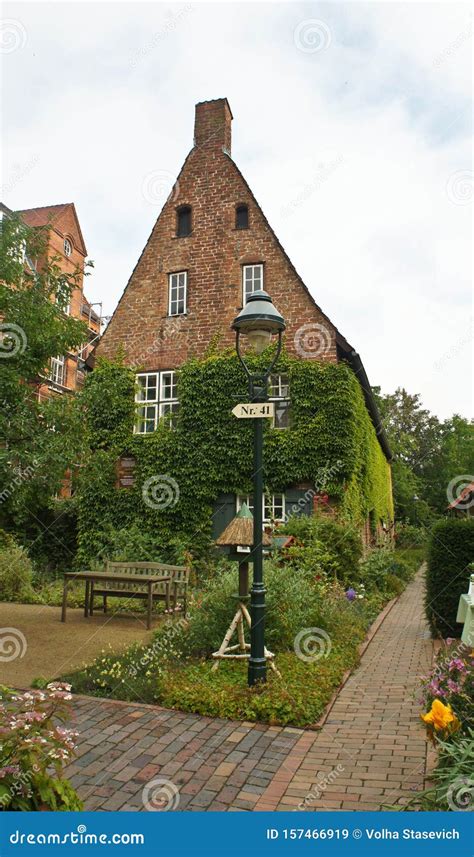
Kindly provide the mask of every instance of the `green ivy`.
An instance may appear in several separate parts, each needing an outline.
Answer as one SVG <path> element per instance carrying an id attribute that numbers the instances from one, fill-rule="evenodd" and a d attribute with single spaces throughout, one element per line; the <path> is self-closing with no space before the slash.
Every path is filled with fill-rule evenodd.
<path id="1" fill-rule="evenodd" d="M 79 563 L 93 560 L 103 548 L 105 528 L 137 525 L 153 534 L 160 557 L 166 559 L 177 540 L 184 541 L 196 556 L 210 543 L 214 501 L 220 493 L 246 493 L 252 490 L 252 427 L 248 421 L 237 420 L 231 412 L 237 401 L 246 401 L 248 395 L 246 378 L 234 353 L 213 351 L 205 359 L 189 361 L 179 369 L 178 388 L 180 408 L 175 429 L 162 421 L 155 432 L 146 436 L 133 434 L 135 372 L 120 362 L 100 361 L 87 382 L 83 394 L 84 424 L 91 452 L 82 470 L 76 497 L 79 520 Z M 303 361 L 282 355 L 277 370 L 289 374 L 291 396 L 291 430 L 278 430 L 265 423 L 265 487 L 274 493 L 302 480 L 321 485 L 323 475 L 324 490 L 338 501 L 343 519 L 359 525 L 370 515 L 390 521 L 393 516 L 390 469 L 377 440 L 358 381 L 348 365 Z M 151 508 L 143 502 L 142 487 L 147 479 L 160 475 L 172 476 L 179 487 L 179 502 L 162 511 Z M 117 459 L 124 454 L 134 455 L 137 461 L 135 487 L 121 490 L 115 488 Z M 254 369 L 259 369 L 259 358 L 254 359 Z"/>

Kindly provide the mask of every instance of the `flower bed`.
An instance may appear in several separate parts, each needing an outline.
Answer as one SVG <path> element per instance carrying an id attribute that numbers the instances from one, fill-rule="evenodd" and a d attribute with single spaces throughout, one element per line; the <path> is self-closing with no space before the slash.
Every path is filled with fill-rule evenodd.
<path id="1" fill-rule="evenodd" d="M 433 785 L 414 797 L 404 809 L 418 808 L 434 811 L 474 811 L 474 781 L 472 772 L 474 768 L 474 650 L 458 641 L 448 639 L 438 655 L 436 663 L 430 675 L 424 679 L 422 695 L 420 700 L 423 710 L 420 716 L 426 727 L 428 738 L 437 750 L 437 765 L 430 778 Z"/>
<path id="2" fill-rule="evenodd" d="M 119 656 L 107 653 L 83 670 L 67 677 L 76 692 L 99 696 L 152 703 L 210 716 L 263 721 L 275 724 L 302 726 L 315 725 L 347 671 L 358 664 L 360 646 L 370 625 L 394 593 L 393 589 L 374 586 L 369 592 L 361 581 L 348 589 L 311 562 L 306 563 L 299 548 L 283 566 L 277 562 L 266 563 L 265 576 L 267 588 L 266 643 L 275 654 L 281 680 L 269 668 L 267 684 L 262 687 L 248 689 L 246 663 L 221 663 L 217 672 L 212 671 L 211 654 L 219 648 L 235 608 L 236 568 L 227 562 L 190 599 L 189 622 L 169 622 L 156 633 L 151 644 L 145 647 L 133 646 Z M 391 553 L 388 562 L 393 563 L 395 554 Z"/>

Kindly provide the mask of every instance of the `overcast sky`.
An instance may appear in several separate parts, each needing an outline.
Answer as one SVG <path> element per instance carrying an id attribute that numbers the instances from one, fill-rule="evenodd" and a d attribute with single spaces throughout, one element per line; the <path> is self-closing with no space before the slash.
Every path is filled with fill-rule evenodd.
<path id="1" fill-rule="evenodd" d="M 91 301 L 103 300 L 105 314 L 112 313 L 184 159 L 192 145 L 195 102 L 227 95 L 234 115 L 232 153 L 287 252 L 318 303 L 362 357 L 370 380 L 387 392 L 401 386 L 421 394 L 425 406 L 442 417 L 471 414 L 471 236 L 472 199 L 470 55 L 473 19 L 469 4 L 393 3 L 270 3 L 216 4 L 115 2 L 49 3 L 4 3 L 0 46 L 3 70 L 4 145 L 1 199 L 13 209 L 74 201 L 94 270 L 85 287 Z"/>

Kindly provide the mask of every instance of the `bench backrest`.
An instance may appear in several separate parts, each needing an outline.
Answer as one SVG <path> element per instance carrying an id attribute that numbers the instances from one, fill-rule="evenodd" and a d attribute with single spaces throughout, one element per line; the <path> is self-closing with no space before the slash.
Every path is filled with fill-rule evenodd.
<path id="1" fill-rule="evenodd" d="M 117 562 L 106 560 L 106 571 L 117 576 L 117 580 L 106 582 L 104 588 L 122 590 L 136 590 L 143 589 L 143 584 L 140 580 L 140 577 L 147 576 L 167 576 L 171 578 L 171 585 L 177 583 L 179 588 L 188 583 L 190 572 L 189 568 L 148 561 L 138 562 Z M 120 581 L 120 574 L 127 575 L 136 575 L 137 579 L 137 584 L 126 581 Z M 159 584 L 154 587 L 154 592 L 165 593 L 166 584 Z"/>

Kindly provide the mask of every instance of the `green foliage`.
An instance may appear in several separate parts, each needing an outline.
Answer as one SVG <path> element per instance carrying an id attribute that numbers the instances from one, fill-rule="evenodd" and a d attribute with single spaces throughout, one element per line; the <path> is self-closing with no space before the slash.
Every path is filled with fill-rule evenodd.
<path id="1" fill-rule="evenodd" d="M 396 526 L 395 541 L 398 548 L 424 547 L 427 542 L 427 531 L 422 527 L 415 526 L 408 523 L 401 523 Z"/>
<path id="2" fill-rule="evenodd" d="M 429 526 L 437 516 L 444 514 L 448 502 L 447 491 L 449 483 L 459 475 L 474 473 L 474 425 L 466 419 L 456 414 L 443 422 L 423 407 L 419 394 L 412 395 L 400 387 L 392 394 L 382 395 L 379 388 L 373 388 L 394 457 L 392 468 L 396 518 L 417 525 Z"/>
<path id="3" fill-rule="evenodd" d="M 429 711 L 434 700 L 440 698 L 445 705 L 450 705 L 460 724 L 460 731 L 466 734 L 470 727 L 474 729 L 474 659 L 471 647 L 453 640 L 448 646 L 441 649 L 437 656 L 435 665 L 423 683 L 422 700 L 424 712 Z M 457 731 L 453 738 L 458 739 Z"/>
<path id="4" fill-rule="evenodd" d="M 32 591 L 33 572 L 32 565 L 27 553 L 15 540 L 12 536 L 0 529 L 0 599 L 4 601 L 16 601 L 28 598 Z"/>
<path id="5" fill-rule="evenodd" d="M 76 404 L 70 396 L 56 396 L 40 402 L 37 393 L 52 358 L 75 349 L 87 339 L 87 326 L 64 312 L 72 290 L 82 276 L 81 270 L 68 275 L 61 271 L 57 259 L 45 259 L 45 232 L 27 228 L 16 215 L 3 220 L 0 241 L 0 301 L 2 368 L 0 375 L 0 439 L 0 482 L 1 488 L 0 525 L 20 533 L 29 528 L 48 505 L 60 487 L 66 470 L 76 465 L 82 446 L 81 421 L 77 413 Z M 31 259 L 42 261 L 35 269 Z"/>
<path id="6" fill-rule="evenodd" d="M 324 589 L 316 585 L 314 574 L 302 569 L 298 572 L 291 568 L 279 566 L 270 562 L 265 564 L 265 584 L 267 589 L 266 604 L 266 641 L 269 649 L 279 651 L 292 648 L 296 634 L 302 628 L 321 625 L 324 620 L 321 615 L 322 600 Z M 209 655 L 218 648 L 229 625 L 238 600 L 233 598 L 238 588 L 237 564 L 227 562 L 227 569 L 207 582 L 197 596 L 191 603 L 190 612 L 190 627 L 183 641 L 185 653 L 189 655 Z"/>
<path id="7" fill-rule="evenodd" d="M 426 615 L 434 637 L 459 637 L 463 627 L 456 622 L 456 617 L 460 595 L 468 591 L 469 577 L 469 564 L 474 561 L 474 518 L 450 518 L 438 523 L 433 529 L 430 540 L 428 555 L 428 564 L 425 606 Z"/>
<path id="8" fill-rule="evenodd" d="M 358 662 L 358 648 L 384 600 L 380 594 L 349 603 L 340 585 L 303 568 L 297 569 L 292 562 L 285 566 L 268 562 L 264 568 L 267 588 L 266 643 L 275 654 L 282 679 L 277 679 L 269 668 L 266 687 L 251 689 L 247 688 L 246 665 L 236 662 L 221 664 L 217 673 L 211 672 L 211 655 L 220 645 L 236 608 L 237 600 L 232 598 L 237 588 L 237 568 L 222 560 L 216 573 L 191 600 L 189 621 L 167 622 L 157 631 L 151 644 L 144 646 L 133 646 L 118 655 L 106 653 L 85 669 L 68 677 L 76 691 L 104 697 L 144 701 L 212 716 L 265 721 L 272 723 L 306 726 L 315 723 L 347 670 Z"/>
<path id="9" fill-rule="evenodd" d="M 422 550 L 414 551 L 411 557 L 407 551 L 399 550 L 395 552 L 387 548 L 371 550 L 359 565 L 354 579 L 355 584 L 362 583 L 369 592 L 375 590 L 388 595 L 398 595 L 404 589 L 404 585 L 411 579 L 420 566 L 423 556 Z"/>
<path id="10" fill-rule="evenodd" d="M 472 761 L 474 757 L 474 729 L 468 729 L 465 735 L 461 735 L 455 740 L 447 740 L 438 744 L 438 763 L 430 778 L 433 785 L 416 795 L 401 808 L 402 811 L 411 811 L 415 809 L 426 811 L 472 811 L 473 807 L 472 782 Z"/>
<path id="11" fill-rule="evenodd" d="M 251 689 L 247 688 L 247 666 L 237 662 L 221 664 L 217 673 L 211 672 L 212 661 L 198 659 L 199 652 L 208 655 L 220 645 L 234 610 L 231 593 L 236 587 L 236 572 L 224 572 L 222 581 L 206 586 L 202 597 L 192 607 L 189 625 L 168 623 L 156 634 L 152 643 L 145 647 L 134 646 L 119 655 L 105 654 L 86 669 L 69 677 L 76 691 L 94 695 L 144 701 L 212 716 L 256 720 L 301 726 L 313 724 L 319 717 L 346 670 L 357 663 L 359 646 L 374 615 L 361 604 L 350 605 L 338 588 L 333 586 L 325 594 L 305 576 L 301 581 L 294 571 L 268 567 L 267 572 L 269 602 L 266 641 L 270 648 L 277 651 L 277 665 L 283 676 L 280 681 L 269 668 L 267 685 L 263 688 Z M 329 647 L 312 659 L 311 641 L 307 647 L 308 659 L 299 659 L 294 650 L 296 634 L 306 628 L 316 641 L 324 630 L 330 642 Z M 293 607 L 292 598 L 298 599 Z M 302 651 L 307 652 L 303 641 Z"/>
<path id="12" fill-rule="evenodd" d="M 314 516 L 296 516 L 292 518 L 285 524 L 284 531 L 298 538 L 303 544 L 305 551 L 298 548 L 290 548 L 289 553 L 290 557 L 305 562 L 304 558 L 308 548 L 312 549 L 312 559 L 315 564 L 315 568 L 335 578 L 344 584 L 351 582 L 356 578 L 358 564 L 362 555 L 362 542 L 358 530 L 328 515 L 323 514 Z"/>
<path id="13" fill-rule="evenodd" d="M 0 686 L 0 726 L 2 737 L 0 748 L 0 810 L 15 811 L 36 811 L 44 809 L 54 811 L 77 811 L 83 808 L 82 803 L 70 783 L 62 777 L 62 767 L 73 759 L 77 734 L 61 725 L 71 717 L 68 705 L 71 698 L 70 687 L 60 683 L 51 683 L 43 690 L 33 690 L 21 693 Z"/>
<path id="14" fill-rule="evenodd" d="M 213 353 L 204 360 L 191 360 L 180 368 L 178 378 L 180 408 L 175 429 L 161 421 L 156 431 L 146 436 L 132 434 L 134 377 L 132 370 L 117 362 L 101 361 L 87 381 L 82 399 L 85 415 L 84 426 L 91 452 L 78 485 L 79 564 L 88 564 L 101 552 L 111 525 L 120 531 L 138 525 L 142 533 L 150 533 L 160 558 L 176 544 L 201 559 L 210 548 L 212 509 L 219 493 L 246 493 L 252 489 L 252 427 L 232 416 L 236 395 L 246 396 L 246 380 L 235 354 Z M 278 369 L 289 374 L 292 393 L 292 428 L 284 432 L 265 425 L 265 489 L 277 492 L 290 485 L 307 479 L 340 502 L 342 517 L 358 526 L 370 513 L 387 521 L 392 519 L 389 467 L 381 451 L 357 380 L 348 365 L 321 364 L 282 356 Z M 164 509 L 156 509 L 141 493 L 148 480 L 160 476 L 173 479 L 180 489 L 177 501 Z M 133 488 L 116 490 L 116 459 L 125 453 L 136 458 L 136 481 Z"/>

